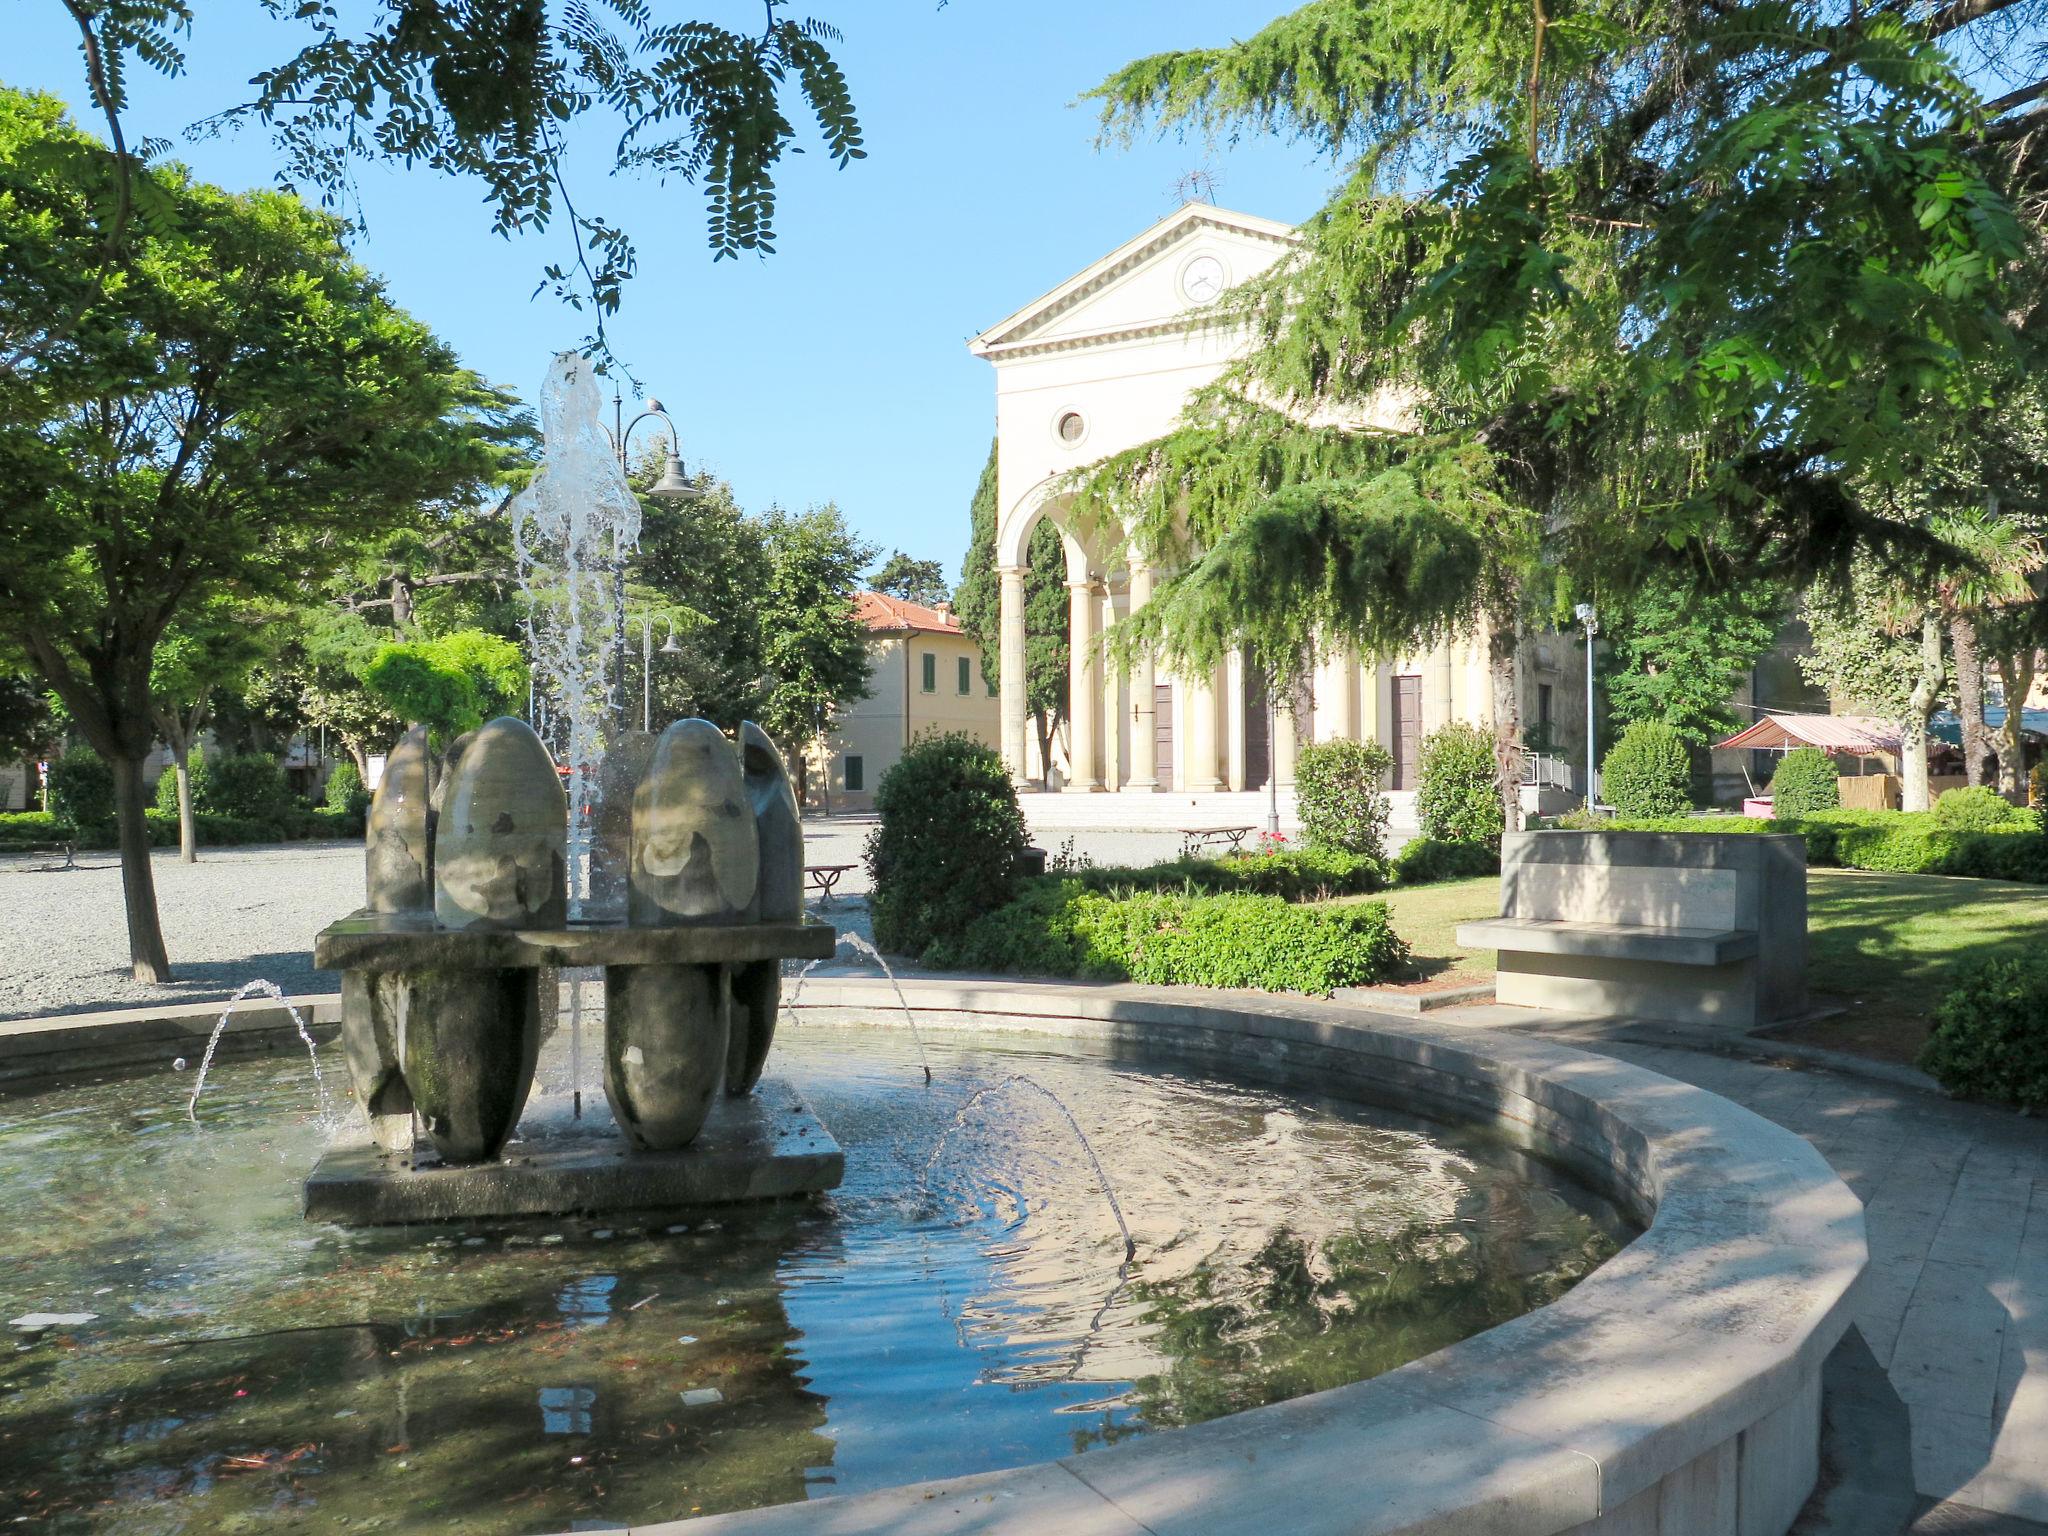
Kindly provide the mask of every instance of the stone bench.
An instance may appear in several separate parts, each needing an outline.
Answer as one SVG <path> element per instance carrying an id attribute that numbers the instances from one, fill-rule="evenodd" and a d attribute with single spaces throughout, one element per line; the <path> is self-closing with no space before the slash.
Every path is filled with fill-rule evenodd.
<path id="1" fill-rule="evenodd" d="M 1797 835 L 1546 831 L 1508 835 L 1503 839 L 1501 917 L 1459 925 L 1459 945 L 1498 950 L 1497 1001 L 1516 1005 L 1686 1023 L 1724 1023 L 1750 1027 L 1806 1012 L 1805 844 Z"/>

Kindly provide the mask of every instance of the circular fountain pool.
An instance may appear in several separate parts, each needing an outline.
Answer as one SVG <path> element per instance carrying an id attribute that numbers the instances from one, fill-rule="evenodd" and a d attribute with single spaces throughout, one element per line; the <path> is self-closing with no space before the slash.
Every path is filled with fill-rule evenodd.
<path id="1" fill-rule="evenodd" d="M 786 1028 L 775 1059 L 846 1149 L 846 1183 L 824 1200 L 684 1215 L 360 1231 L 308 1225 L 298 1215 L 298 1185 L 323 1145 L 304 1062 L 278 1057 L 217 1065 L 194 1126 L 183 1115 L 190 1075 L 160 1074 L 0 1101 L 0 1315 L 95 1313 L 17 1338 L 0 1371 L 0 1512 L 52 1531 L 441 1530 L 536 1533 L 745 1508 L 1031 1463 L 1376 1375 L 1556 1298 L 1633 1235 L 1613 1206 L 1490 1133 L 1078 1053 L 1054 1040 L 964 1036 L 929 1041 L 930 1086 L 905 1033 L 812 1026 Z M 1136 1244 L 1133 1263 L 1091 1159 L 1058 1109 L 1018 1076 L 1056 1096 L 1086 1133 Z"/>

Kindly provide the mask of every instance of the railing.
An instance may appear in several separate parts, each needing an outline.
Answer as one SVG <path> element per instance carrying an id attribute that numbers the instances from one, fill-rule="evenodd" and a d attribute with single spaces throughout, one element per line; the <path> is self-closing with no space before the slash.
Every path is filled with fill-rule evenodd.
<path id="1" fill-rule="evenodd" d="M 1576 793 L 1575 765 L 1561 758 L 1546 754 L 1524 753 L 1521 759 L 1523 785 L 1527 787 L 1553 788 Z"/>

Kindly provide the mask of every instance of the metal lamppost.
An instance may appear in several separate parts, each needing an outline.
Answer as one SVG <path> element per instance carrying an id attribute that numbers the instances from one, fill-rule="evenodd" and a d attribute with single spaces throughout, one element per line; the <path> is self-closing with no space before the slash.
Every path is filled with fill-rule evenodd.
<path id="1" fill-rule="evenodd" d="M 689 500 L 702 496 L 702 490 L 687 481 L 682 462 L 675 451 L 680 439 L 674 423 L 658 399 L 647 399 L 645 406 L 629 423 L 624 420 L 622 394 L 614 393 L 615 424 L 609 435 L 623 477 L 628 471 L 628 451 L 632 432 L 647 420 L 658 420 L 667 428 L 668 436 L 663 472 L 647 493 L 663 500 Z M 626 648 L 625 580 L 626 553 L 622 540 L 615 542 L 612 571 L 614 610 L 613 656 L 616 674 L 623 683 Z M 627 717 L 624 698 L 619 698 L 614 711 L 622 727 Z"/>
<path id="2" fill-rule="evenodd" d="M 651 644 L 652 614 L 643 614 L 643 733 L 651 733 L 651 671 L 653 650 Z M 682 647 L 678 644 L 673 620 L 671 618 L 668 636 L 659 653 L 666 655 L 677 655 L 682 653 Z"/>
<path id="3" fill-rule="evenodd" d="M 1599 627 L 1595 606 L 1586 602 L 1575 606 L 1575 616 L 1584 629 L 1586 653 L 1586 737 L 1587 770 L 1585 808 L 1590 812 L 1595 808 L 1596 796 L 1595 780 L 1596 768 L 1594 672 L 1594 646 Z"/>

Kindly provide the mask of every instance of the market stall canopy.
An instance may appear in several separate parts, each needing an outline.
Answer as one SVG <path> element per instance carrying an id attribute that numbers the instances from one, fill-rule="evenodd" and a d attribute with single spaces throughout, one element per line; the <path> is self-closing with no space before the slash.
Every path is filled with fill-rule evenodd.
<path id="1" fill-rule="evenodd" d="M 1959 718 L 1953 711 L 1935 712 L 1930 721 L 1930 736 L 1951 745 L 1961 745 L 1961 727 Z M 2022 712 L 2021 731 L 2023 736 L 2048 741 L 2048 709 L 2024 708 Z M 2004 727 L 2008 713 L 2003 707 L 1986 707 L 1984 711 L 1985 724 L 1994 731 Z"/>
<path id="2" fill-rule="evenodd" d="M 1767 713 L 1761 720 L 1716 745 L 1716 749 L 1786 751 L 1814 746 L 1825 752 L 1866 756 L 1899 753 L 1902 744 L 1896 723 L 1875 717 L 1819 714 Z"/>

